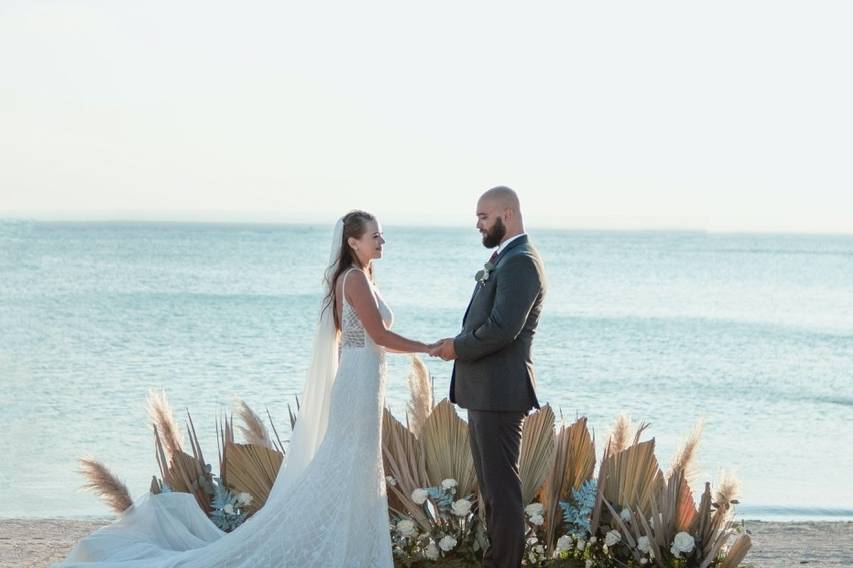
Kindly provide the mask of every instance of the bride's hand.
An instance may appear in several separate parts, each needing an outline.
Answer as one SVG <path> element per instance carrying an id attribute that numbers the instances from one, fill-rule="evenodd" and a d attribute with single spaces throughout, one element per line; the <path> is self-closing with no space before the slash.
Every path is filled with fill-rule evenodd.
<path id="1" fill-rule="evenodd" d="M 440 352 L 444 343 L 448 341 L 452 341 L 452 338 L 446 338 L 440 340 L 433 343 L 428 346 L 428 354 L 433 357 L 440 357 Z"/>

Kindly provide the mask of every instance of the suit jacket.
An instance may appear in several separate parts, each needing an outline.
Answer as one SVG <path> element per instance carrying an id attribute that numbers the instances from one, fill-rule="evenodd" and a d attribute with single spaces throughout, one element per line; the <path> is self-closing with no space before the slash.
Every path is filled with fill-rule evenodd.
<path id="1" fill-rule="evenodd" d="M 531 351 L 533 338 L 540 318 L 545 291 L 545 277 L 542 259 L 525 234 L 507 245 L 495 261 L 496 266 L 484 283 L 477 283 L 463 321 L 463 330 L 453 341 L 456 354 L 450 388 L 450 400 L 465 409 L 495 411 L 527 411 L 540 406 L 535 392 L 535 374 Z"/>

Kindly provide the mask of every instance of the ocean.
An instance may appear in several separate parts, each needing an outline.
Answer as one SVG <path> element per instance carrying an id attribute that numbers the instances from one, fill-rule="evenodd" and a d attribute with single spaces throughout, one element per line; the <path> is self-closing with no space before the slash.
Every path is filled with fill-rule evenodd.
<path id="1" fill-rule="evenodd" d="M 126 482 L 133 496 L 146 492 L 157 467 L 145 404 L 148 389 L 164 389 L 181 424 L 189 408 L 208 461 L 216 462 L 215 422 L 240 397 L 262 415 L 269 409 L 280 432 L 288 430 L 287 407 L 301 391 L 320 301 L 321 277 L 330 247 L 331 226 L 128 222 L 41 222 L 0 220 L 0 457 L 0 517 L 91 517 L 111 514 L 95 495 L 78 490 L 85 479 L 76 471 L 78 458 L 89 455 L 102 461 Z M 528 229 L 545 262 L 550 287 L 534 348 L 540 401 L 549 403 L 567 422 L 587 415 L 600 454 L 614 419 L 622 412 L 649 424 L 661 466 L 668 466 L 676 449 L 699 420 L 704 422 L 695 491 L 707 480 L 715 484 L 722 470 L 733 471 L 742 482 L 739 517 L 755 519 L 853 519 L 853 248 L 853 236 L 580 231 Z M 395 332 L 427 342 L 456 334 L 475 281 L 473 276 L 489 256 L 474 228 L 386 227 L 385 258 L 376 263 L 376 282 L 395 314 Z M 396 416 L 403 419 L 407 398 L 408 357 L 389 354 L 387 402 Z M 447 396 L 451 364 L 427 358 L 437 400 Z"/>

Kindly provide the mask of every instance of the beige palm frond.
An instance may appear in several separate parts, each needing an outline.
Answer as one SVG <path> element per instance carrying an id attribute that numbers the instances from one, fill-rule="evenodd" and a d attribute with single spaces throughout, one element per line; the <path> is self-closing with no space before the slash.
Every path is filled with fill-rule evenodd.
<path id="1" fill-rule="evenodd" d="M 630 417 L 626 414 L 622 413 L 616 419 L 609 437 L 609 442 L 611 449 L 611 453 L 615 454 L 625 449 L 630 445 L 632 434 L 632 425 Z"/>
<path id="2" fill-rule="evenodd" d="M 410 374 L 407 379 L 411 397 L 407 407 L 409 420 L 409 429 L 416 437 L 420 436 L 423 427 L 433 408 L 432 386 L 428 369 L 424 362 L 415 355 L 411 355 L 411 361 L 412 365 Z"/>
<path id="3" fill-rule="evenodd" d="M 238 398 L 235 401 L 235 412 L 244 424 L 237 426 L 245 440 L 245 443 L 254 445 L 263 446 L 273 450 L 275 449 L 266 427 L 258 415 L 250 408 L 246 402 Z"/>
<path id="4" fill-rule="evenodd" d="M 662 484 L 660 493 L 656 496 L 657 502 L 657 508 L 660 514 L 658 532 L 663 531 L 662 536 L 665 541 L 671 540 L 675 534 L 691 527 L 698 513 L 695 506 L 692 493 L 685 478 L 683 470 L 677 469 Z"/>
<path id="5" fill-rule="evenodd" d="M 433 410 L 423 427 L 420 439 L 424 454 L 426 472 L 431 485 L 438 486 L 445 479 L 452 478 L 458 482 L 457 495 L 468 496 L 476 492 L 476 478 L 468 436 L 468 428 L 466 422 L 457 415 L 454 405 L 444 398 Z"/>
<path id="6" fill-rule="evenodd" d="M 217 419 L 217 444 L 219 463 L 220 478 L 223 484 L 227 485 L 227 449 L 229 444 L 235 444 L 233 432 L 233 415 L 230 421 L 227 415 Z"/>
<path id="7" fill-rule="evenodd" d="M 170 459 L 173 454 L 183 451 L 183 445 L 180 432 L 167 399 L 164 391 L 158 392 L 150 388 L 148 395 L 148 410 L 151 421 L 156 428 L 163 444 L 163 448 L 167 458 Z"/>
<path id="8" fill-rule="evenodd" d="M 540 495 L 540 499 L 545 509 L 546 527 L 546 547 L 550 552 L 554 549 L 562 523 L 562 515 L 559 502 L 567 500 L 571 495 L 573 489 L 578 489 L 582 484 L 593 476 L 595 465 L 595 453 L 593 440 L 587 426 L 587 417 L 582 417 L 569 426 L 562 425 L 555 438 L 554 455 L 551 468 L 545 477 L 545 481 Z"/>
<path id="9" fill-rule="evenodd" d="M 572 490 L 579 489 L 583 483 L 592 478 L 596 464 L 594 440 L 588 428 L 586 417 L 581 417 L 567 428 L 569 459 L 565 472 L 568 492 L 565 497 L 571 494 Z"/>
<path id="10" fill-rule="evenodd" d="M 522 483 L 522 498 L 525 505 L 531 503 L 540 490 L 548 472 L 552 469 L 554 458 L 555 435 L 554 428 L 555 417 L 553 411 L 549 405 L 545 405 L 535 413 L 527 416 L 524 420 L 519 462 L 519 471 Z"/>
<path id="11" fill-rule="evenodd" d="M 696 477 L 696 459 L 697 451 L 703 428 L 703 420 L 699 420 L 693 430 L 673 457 L 669 475 L 677 471 L 684 471 L 684 478 L 689 485 Z"/>
<path id="12" fill-rule="evenodd" d="M 628 506 L 639 514 L 648 515 L 653 498 L 659 493 L 663 486 L 663 476 L 654 453 L 655 441 L 653 437 L 650 441 L 636 442 L 626 449 L 609 457 L 610 462 L 607 467 L 603 496 L 611 503 L 620 507 Z"/>
<path id="13" fill-rule="evenodd" d="M 79 471 L 88 479 L 82 487 L 85 490 L 91 491 L 98 495 L 101 499 L 117 513 L 121 513 L 131 506 L 133 502 L 126 485 L 121 481 L 102 463 L 92 458 L 83 458 L 79 460 L 81 466 Z"/>
<path id="14" fill-rule="evenodd" d="M 283 461 L 283 454 L 266 446 L 251 444 L 227 443 L 225 454 L 226 465 L 228 472 L 227 487 L 235 492 L 248 492 L 252 497 L 252 501 L 245 509 L 247 516 L 251 516 L 264 505 Z"/>
<path id="15" fill-rule="evenodd" d="M 389 505 L 392 512 L 401 516 L 410 515 L 416 520 L 424 531 L 431 531 L 430 524 L 420 505 L 415 504 L 411 497 L 413 490 L 430 486 L 426 472 L 422 448 L 414 434 L 395 418 L 386 407 L 383 414 L 382 435 L 383 465 L 386 476 L 392 477 L 392 481 L 386 483 Z"/>
<path id="16" fill-rule="evenodd" d="M 736 539 L 725 555 L 725 557 L 719 565 L 720 568 L 738 568 L 746 556 L 751 547 L 751 539 L 749 535 L 745 533 L 741 533 Z"/>

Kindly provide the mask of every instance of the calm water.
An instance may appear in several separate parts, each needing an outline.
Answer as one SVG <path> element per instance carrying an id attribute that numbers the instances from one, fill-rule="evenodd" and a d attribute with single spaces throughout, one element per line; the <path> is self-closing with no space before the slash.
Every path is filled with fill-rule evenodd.
<path id="1" fill-rule="evenodd" d="M 238 395 L 260 412 L 267 406 L 281 429 L 285 428 L 288 404 L 301 389 L 319 298 L 319 278 L 329 251 L 330 227 L 197 224 L 0 222 L 0 407 L 3 412 L 0 457 L 0 516 L 89 516 L 109 513 L 95 496 L 77 491 L 83 479 L 76 471 L 76 458 L 89 454 L 102 460 L 126 481 L 133 495 L 144 493 L 157 469 L 144 401 L 149 387 L 165 389 L 179 416 L 189 406 L 208 459 L 216 461 L 215 419 Z M 700 417 L 705 419 L 697 489 L 705 479 L 715 482 L 722 468 L 734 470 L 743 482 L 741 515 L 748 518 L 853 517 L 853 249 L 853 237 L 677 233 L 564 232 L 530 231 L 546 263 L 551 287 L 535 348 L 541 398 L 571 418 L 586 414 L 601 441 L 620 410 L 651 423 L 660 461 L 667 466 L 675 449 Z M 386 227 L 386 258 L 377 264 L 377 282 L 396 315 L 397 332 L 430 341 L 456 333 L 473 284 L 473 274 L 489 256 L 473 230 Z M 388 403 L 400 418 L 407 399 L 407 359 L 390 355 Z M 451 364 L 429 361 L 438 397 L 446 396 Z"/>

